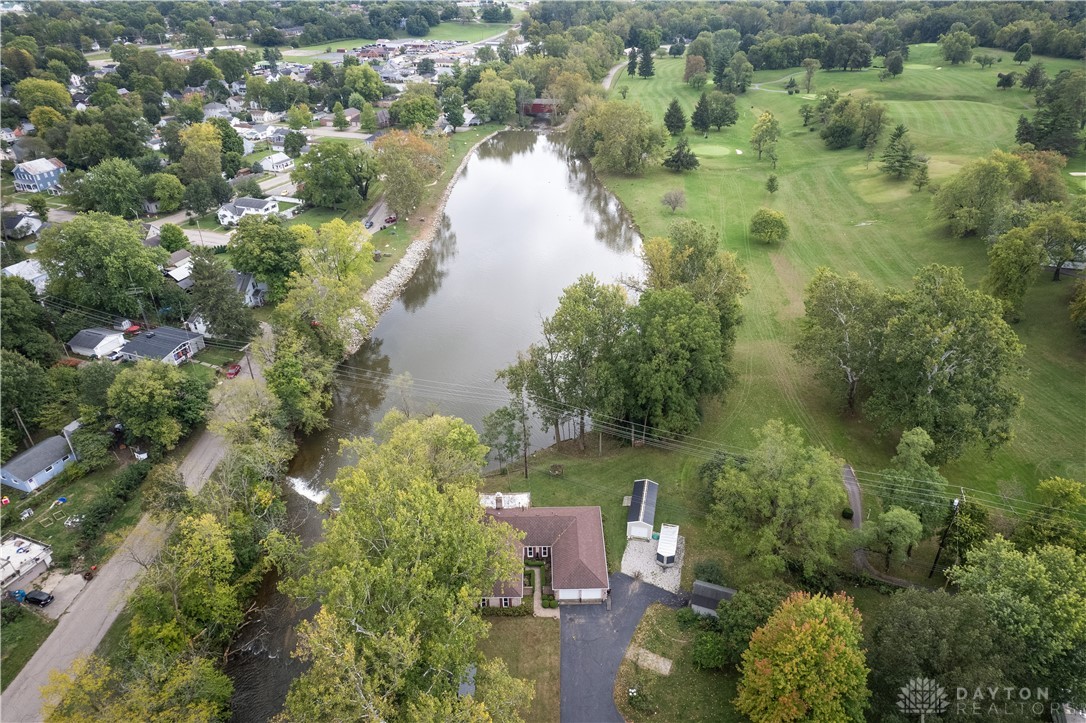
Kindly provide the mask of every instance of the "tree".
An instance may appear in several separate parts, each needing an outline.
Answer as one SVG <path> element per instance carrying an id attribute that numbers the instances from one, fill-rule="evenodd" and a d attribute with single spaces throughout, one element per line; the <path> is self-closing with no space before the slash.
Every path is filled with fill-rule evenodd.
<path id="1" fill-rule="evenodd" d="M 376 70 L 368 64 L 346 67 L 344 74 L 343 88 L 359 94 L 368 102 L 373 102 L 381 99 L 385 93 L 385 86 Z"/>
<path id="2" fill-rule="evenodd" d="M 179 226 L 169 223 L 164 223 L 159 230 L 160 242 L 161 248 L 170 253 L 189 247 L 189 241 L 185 233 Z"/>
<path id="3" fill-rule="evenodd" d="M 155 293 L 162 283 L 161 267 L 167 255 L 161 250 L 143 246 L 141 235 L 134 226 L 114 216 L 97 212 L 78 215 L 71 221 L 53 226 L 42 233 L 38 256 L 50 279 L 48 288 L 51 293 L 83 306 L 129 315 L 138 313 L 140 308 L 138 298 L 125 292 L 131 288 L 141 288 L 147 293 Z"/>
<path id="4" fill-rule="evenodd" d="M 1086 532 L 1078 521 L 1086 508 L 1085 486 L 1080 482 L 1059 477 L 1043 480 L 1037 487 L 1039 497 L 1043 507 L 1033 512 L 1015 529 L 1013 540 L 1021 550 L 1035 550 L 1047 545 L 1061 545 L 1072 549 L 1080 556 L 1086 554 Z"/>
<path id="5" fill-rule="evenodd" d="M 1025 183 L 1029 173 L 1027 165 L 1018 157 L 996 149 L 986 157 L 970 161 L 955 175 L 940 186 L 933 199 L 933 207 L 936 213 L 949 222 L 952 233 L 957 236 L 965 236 L 973 233 L 986 237 L 996 216 L 997 210 L 1006 205 Z"/>
<path id="6" fill-rule="evenodd" d="M 687 55 L 684 68 L 683 81 L 689 83 L 692 77 L 700 73 L 706 73 L 706 62 L 704 57 L 697 55 Z"/>
<path id="7" fill-rule="evenodd" d="M 80 188 L 80 203 L 85 206 L 85 210 L 93 210 L 133 220 L 142 213 L 142 203 L 145 197 L 144 188 L 145 182 L 142 175 L 130 161 L 117 158 L 107 158 L 88 172 Z"/>
<path id="8" fill-rule="evenodd" d="M 312 205 L 337 209 L 339 205 L 366 199 L 368 195 L 369 185 L 377 176 L 377 165 L 373 154 L 363 147 L 354 149 L 345 141 L 331 141 L 314 145 L 309 152 L 298 158 L 290 178 L 301 187 L 300 196 Z"/>
<path id="9" fill-rule="evenodd" d="M 694 130 L 700 133 L 707 133 L 711 125 L 711 117 L 708 98 L 706 93 L 702 93 L 691 117 L 691 125 Z"/>
<path id="10" fill-rule="evenodd" d="M 886 70 L 893 76 L 895 77 L 901 74 L 904 68 L 904 60 L 901 53 L 898 51 L 893 51 L 886 56 L 885 61 Z"/>
<path id="11" fill-rule="evenodd" d="M 760 208 L 752 217 L 749 229 L 750 236 L 761 243 L 773 243 L 786 240 L 789 235 L 789 229 L 783 213 L 770 209 Z"/>
<path id="12" fill-rule="evenodd" d="M 912 182 L 918 192 L 930 183 L 928 163 L 925 161 L 918 164 L 912 178 Z"/>
<path id="13" fill-rule="evenodd" d="M 36 108 L 28 114 L 30 120 L 39 135 L 43 134 L 50 129 L 60 124 L 64 123 L 64 116 L 53 108 L 44 105 Z"/>
<path id="14" fill-rule="evenodd" d="M 1022 400 L 1010 381 L 1017 370 L 1023 349 L 1016 335 L 1002 319 L 1002 304 L 984 293 L 967 288 L 959 270 L 931 264 L 914 277 L 914 287 L 894 302 L 897 311 L 886 324 L 878 368 L 866 409 L 881 420 L 884 427 L 922 427 L 936 444 L 931 457 L 941 461 L 959 456 L 965 448 L 979 441 L 992 450 L 1011 438 L 1010 424 Z"/>
<path id="15" fill-rule="evenodd" d="M 1006 90 L 1014 87 L 1019 77 L 1017 73 L 1013 72 L 1005 73 L 997 73 L 997 89 Z"/>
<path id="16" fill-rule="evenodd" d="M 440 112 L 437 101 L 430 86 L 424 86 L 426 90 L 417 90 L 413 92 L 405 92 L 389 109 L 390 118 L 393 124 L 399 127 L 409 129 L 415 128 L 424 129 L 430 128 L 436 120 Z M 492 111 L 487 99 L 476 105 L 485 116 Z M 509 88 L 509 95 L 501 100 L 507 100 L 512 92 Z M 499 101 L 499 112 L 504 112 L 509 109 L 500 109 Z M 411 87 L 417 87 L 413 83 Z M 490 87 L 496 89 L 495 85 Z"/>
<path id="17" fill-rule="evenodd" d="M 913 512 L 893 505 L 871 522 L 864 526 L 865 544 L 881 546 L 884 551 L 886 572 L 890 569 L 891 559 L 902 561 L 907 557 L 911 557 L 912 547 L 922 539 L 923 527 L 917 515 Z"/>
<path id="18" fill-rule="evenodd" d="M 710 124 L 720 131 L 723 127 L 734 125 L 738 119 L 735 96 L 715 90 L 708 93 Z"/>
<path id="19" fill-rule="evenodd" d="M 998 535 L 972 551 L 967 562 L 948 571 L 948 577 L 965 592 L 978 595 L 983 601 L 989 617 L 1008 640 L 1005 649 L 1012 650 L 1025 669 L 1018 684 L 1048 687 L 1055 702 L 1065 702 L 1079 707 L 1086 699 L 1086 662 L 1080 653 L 1086 643 L 1086 563 L 1069 547 L 1047 545 L 1025 552 L 1018 551 L 1008 540 Z"/>
<path id="20" fill-rule="evenodd" d="M 383 173 L 386 200 L 390 208 L 399 216 L 406 218 L 417 208 L 422 199 L 423 189 L 440 171 L 447 148 L 438 140 L 430 141 L 417 132 L 394 131 L 381 137 L 374 145 L 378 169 Z"/>
<path id="21" fill-rule="evenodd" d="M 929 435 L 921 427 L 903 431 L 895 456 L 891 461 L 891 466 L 879 473 L 885 482 L 879 495 L 886 509 L 895 507 L 912 512 L 920 521 L 925 536 L 932 534 L 944 519 L 949 501 L 946 494 L 947 482 L 936 467 L 928 463 L 927 458 L 936 448 Z"/>
<path id="22" fill-rule="evenodd" d="M 1086 221 L 1079 220 L 1081 212 L 1075 217 L 1062 205 L 1050 209 L 1027 226 L 1022 232 L 1029 243 L 1038 244 L 1042 247 L 1049 262 L 1054 268 L 1053 281 L 1059 281 L 1063 266 L 1070 262 L 1086 259 Z"/>
<path id="23" fill-rule="evenodd" d="M 818 375 L 832 385 L 841 388 L 849 409 L 854 410 L 860 395 L 862 382 L 875 374 L 883 331 L 889 312 L 885 297 L 874 285 L 854 274 L 844 277 L 820 267 L 806 289 L 804 299 L 806 314 L 801 323 L 801 335 L 796 347 L 797 358 L 815 368 Z"/>
<path id="24" fill-rule="evenodd" d="M 276 334 L 273 362 L 266 370 L 267 385 L 279 402 L 279 421 L 283 426 L 296 429 L 305 434 L 326 428 L 328 423 L 325 415 L 332 402 L 330 387 L 332 380 L 332 362 L 309 344 L 294 329 L 288 328 Z"/>
<path id="25" fill-rule="evenodd" d="M 627 72 L 630 77 L 634 76 L 637 72 L 639 54 L 637 47 L 632 47 L 627 53 Z"/>
<path id="26" fill-rule="evenodd" d="M 570 134 L 571 146 L 575 153 L 592 159 L 600 171 L 633 175 L 641 174 L 648 164 L 660 161 L 666 144 L 667 130 L 655 122 L 639 104 L 629 104 L 614 100 L 602 101 L 591 98 L 583 102 L 572 115 Z"/>
<path id="27" fill-rule="evenodd" d="M 771 194 L 774 194 L 779 188 L 779 184 L 777 176 L 775 174 L 771 174 L 767 179 L 765 186 L 766 190 Z"/>
<path id="28" fill-rule="evenodd" d="M 1011 321 L 1018 321 L 1025 294 L 1036 278 L 1038 269 L 1045 260 L 1046 256 L 1043 245 L 1039 239 L 1025 229 L 1015 228 L 1000 237 L 996 243 L 988 247 L 989 264 L 983 285 L 984 290 L 1004 303 L 1005 317 Z"/>
<path id="29" fill-rule="evenodd" d="M 476 640 L 485 633 L 487 622 L 475 612 L 479 597 L 497 582 L 520 574 L 510 541 L 517 536 L 510 527 L 487 519 L 477 500 L 478 466 L 460 483 L 443 483 L 428 463 L 432 446 L 445 444 L 414 419 L 398 424 L 382 446 L 366 439 L 355 443 L 360 463 L 342 471 L 332 485 L 341 502 L 339 513 L 330 522 L 324 539 L 313 548 L 308 569 L 290 587 L 291 592 L 321 601 L 321 610 L 313 621 L 300 624 L 299 655 L 312 666 L 292 683 L 285 707 L 292 718 L 312 720 L 343 716 L 361 718 L 376 715 L 386 719 L 415 706 L 432 711 L 420 720 L 445 719 L 443 713 L 433 717 L 434 706 L 455 702 L 458 684 L 476 659 Z M 469 426 L 435 425 L 438 432 L 456 430 L 459 448 L 470 445 L 479 450 L 477 466 L 484 450 Z M 502 696 L 482 691 L 479 697 L 494 704 Z M 494 674 L 488 667 L 480 683 L 490 681 Z"/>
<path id="30" fill-rule="evenodd" d="M 34 287 L 29 282 L 17 277 L 8 277 L 0 286 L 0 346 L 6 350 L 18 352 L 31 361 L 47 366 L 55 361 L 61 348 L 60 343 L 45 329 L 48 319 L 45 308 L 38 302 Z"/>
<path id="31" fill-rule="evenodd" d="M 1030 65 L 1026 72 L 1021 79 L 1020 84 L 1024 89 L 1031 91 L 1042 89 L 1049 81 L 1043 63 L 1038 62 Z"/>
<path id="32" fill-rule="evenodd" d="M 1067 190 L 1063 171 L 1068 159 L 1056 151 L 1034 150 L 1023 148 L 1015 151 L 1015 155 L 1026 163 L 1029 174 L 1029 182 L 1018 191 L 1024 199 L 1039 202 L 1061 202 L 1067 200 Z"/>
<path id="33" fill-rule="evenodd" d="M 879 720 L 894 720 L 902 713 L 897 704 L 899 692 L 913 679 L 928 678 L 940 681 L 953 681 L 956 687 L 971 691 L 990 686 L 1002 687 L 1012 683 L 1013 660 L 1003 635 L 994 625 L 979 596 L 963 593 L 951 595 L 941 589 L 933 592 L 905 588 L 891 596 L 868 637 L 872 718 Z M 939 716 L 945 720 L 964 721 L 975 717 L 968 708 L 959 715 L 953 704 Z"/>
<path id="34" fill-rule="evenodd" d="M 954 65 L 961 63 L 968 63 L 972 56 L 972 48 L 976 46 L 976 39 L 965 30 L 958 30 L 947 34 L 940 37 L 939 42 L 944 60 L 950 61 Z"/>
<path id="35" fill-rule="evenodd" d="M 1062 70 L 1037 94 L 1040 107 L 1034 119 L 1036 138 L 1034 145 L 1040 150 L 1050 150 L 1057 151 L 1066 156 L 1073 156 L 1082 146 L 1081 130 L 1086 114 L 1086 70 Z"/>
<path id="36" fill-rule="evenodd" d="M 293 130 L 299 130 L 309 125 L 312 121 L 312 113 L 308 105 L 304 103 L 300 103 L 290 107 L 287 112 L 287 118 L 288 126 Z"/>
<path id="37" fill-rule="evenodd" d="M 945 523 L 945 549 L 960 563 L 967 561 L 971 551 L 977 548 L 981 542 L 990 537 L 992 532 L 989 516 L 985 507 L 968 500 L 960 500 L 956 509 L 948 513 Z"/>
<path id="38" fill-rule="evenodd" d="M 1076 285 L 1072 294 L 1069 311 L 1071 320 L 1080 331 L 1086 332 L 1086 282 L 1080 281 Z"/>
<path id="39" fill-rule="evenodd" d="M 831 598 L 799 592 L 790 596 L 762 627 L 755 631 L 741 664 L 736 703 L 738 709 L 754 720 L 826 720 L 861 722 L 869 694 L 866 683 L 868 671 L 862 648 L 863 637 L 860 613 L 854 608 L 852 599 L 839 592 Z"/>
<path id="40" fill-rule="evenodd" d="M 157 202 L 160 213 L 171 213 L 180 209 L 184 196 L 185 187 L 175 175 L 168 173 L 155 173 L 145 178 L 144 184 L 144 196 Z"/>
<path id="41" fill-rule="evenodd" d="M 470 106 L 488 121 L 506 122 L 515 115 L 518 109 L 515 92 L 512 83 L 500 77 L 493 69 L 488 68 L 482 72 L 478 81 L 472 89 L 470 95 L 474 97 Z M 419 125 L 426 128 L 432 125 L 437 116 L 437 104 L 432 95 L 424 96 L 430 101 L 433 109 L 432 119 L 429 112 L 420 119 Z"/>
<path id="42" fill-rule="evenodd" d="M 653 77 L 655 75 L 653 54 L 655 50 L 649 50 L 643 46 L 640 50 L 640 61 L 638 67 L 638 75 L 643 78 Z"/>
<path id="43" fill-rule="evenodd" d="M 907 138 L 908 130 L 904 124 L 898 124 L 890 136 L 881 158 L 880 168 L 886 173 L 893 176 L 899 180 L 914 172 L 918 165 L 917 158 L 911 141 Z"/>
<path id="44" fill-rule="evenodd" d="M 464 98 L 462 91 L 457 87 L 454 86 L 446 90 L 442 98 L 442 110 L 445 116 L 446 121 L 455 129 L 464 125 L 465 121 L 464 108 L 463 110 Z"/>
<path id="45" fill-rule="evenodd" d="M 754 66 L 748 61 L 747 56 L 743 51 L 737 51 L 731 58 L 728 65 L 729 72 L 727 76 L 730 81 L 731 87 L 738 93 L 744 93 L 747 88 L 753 81 Z"/>
<path id="46" fill-rule="evenodd" d="M 685 192 L 679 188 L 665 192 L 662 198 L 663 205 L 671 209 L 673 214 L 678 208 L 685 207 L 686 201 Z"/>
<path id="47" fill-rule="evenodd" d="M 803 121 L 803 126 L 808 126 L 814 114 L 814 108 L 809 104 L 804 104 L 799 107 L 799 112 Z"/>
<path id="48" fill-rule="evenodd" d="M 234 275 L 228 267 L 214 256 L 200 249 L 195 255 L 192 271 L 193 286 L 192 293 L 193 303 L 211 335 L 241 341 L 249 340 L 256 331 L 257 324 L 246 307 L 241 295 L 237 292 Z"/>
<path id="49" fill-rule="evenodd" d="M 808 577 L 833 567 L 835 553 L 845 534 L 837 521 L 846 499 L 841 480 L 841 463 L 822 448 L 805 445 L 800 430 L 773 419 L 757 432 L 758 444 L 745 463 L 728 465 L 712 484 L 713 503 L 708 517 L 713 531 L 734 541 L 737 550 L 765 572 L 780 572 L 790 565 L 796 566 Z"/>
<path id="50" fill-rule="evenodd" d="M 14 95 L 23 113 L 28 115 L 37 108 L 42 106 L 50 108 L 62 114 L 71 107 L 71 98 L 64 85 L 54 81 L 35 78 L 26 78 L 17 82 L 14 88 Z"/>
<path id="51" fill-rule="evenodd" d="M 27 209 L 38 216 L 41 221 L 47 221 L 49 213 L 49 198 L 47 194 L 39 192 L 30 195 L 26 202 Z"/>
<path id="52" fill-rule="evenodd" d="M 140 361 L 119 373 L 108 391 L 109 413 L 119 420 L 130 440 L 143 440 L 154 446 L 168 450 L 173 449 L 183 436 L 195 425 L 203 421 L 208 407 L 208 391 L 202 382 L 183 373 L 175 366 L 157 361 Z"/>
<path id="53" fill-rule="evenodd" d="M 269 284 L 268 296 L 271 301 L 280 301 L 286 293 L 286 282 L 292 273 L 300 269 L 300 232 L 285 226 L 278 217 L 264 217 L 251 215 L 241 218 L 227 246 L 235 268 L 244 273 L 253 273 L 259 280 Z"/>
<path id="54" fill-rule="evenodd" d="M 717 608 L 720 632 L 723 641 L 724 663 L 729 666 L 738 665 L 751 640 L 752 634 L 766 623 L 774 612 L 792 592 L 790 586 L 777 580 L 770 579 L 756 582 L 737 591 L 730 601 L 722 601 Z"/>
<path id="55" fill-rule="evenodd" d="M 664 159 L 663 164 L 665 168 L 677 172 L 696 169 L 700 163 L 696 156 L 690 148 L 688 142 L 684 136 L 678 140 L 673 151 Z"/>
<path id="56" fill-rule="evenodd" d="M 179 136 L 183 151 L 180 161 L 182 178 L 190 183 L 199 180 L 206 180 L 212 177 L 220 177 L 222 170 L 221 156 L 222 152 L 222 139 L 220 131 L 212 123 L 196 123 L 179 132 Z"/>
<path id="57" fill-rule="evenodd" d="M 291 131 L 287 133 L 284 139 L 284 153 L 292 158 L 298 158 L 301 154 L 303 149 L 307 143 L 305 135 L 299 131 Z"/>
<path id="58" fill-rule="evenodd" d="M 1025 62 L 1029 62 L 1032 57 L 1032 47 L 1031 43 L 1027 42 L 1020 45 L 1012 60 L 1020 65 Z"/>
<path id="59" fill-rule="evenodd" d="M 680 135 L 685 129 L 687 122 L 686 117 L 677 99 L 673 99 L 669 105 L 664 117 L 664 124 L 668 131 L 673 136 Z"/>
<path id="60" fill-rule="evenodd" d="M 507 460 L 514 460 L 520 451 L 522 444 L 516 406 L 508 405 L 495 410 L 483 418 L 483 431 L 480 437 L 481 441 L 490 447 L 492 452 L 496 454 L 501 472 L 505 474 L 505 464 Z"/>
<path id="61" fill-rule="evenodd" d="M 758 152 L 758 159 L 761 160 L 762 153 L 776 144 L 780 134 L 779 124 L 771 112 L 765 111 L 759 117 L 754 125 L 750 139 L 751 146 Z"/>
<path id="62" fill-rule="evenodd" d="M 804 69 L 804 85 L 805 93 L 810 94 L 813 86 L 813 79 L 815 74 L 821 67 L 821 63 L 818 59 L 812 58 L 805 58 L 801 64 Z"/>

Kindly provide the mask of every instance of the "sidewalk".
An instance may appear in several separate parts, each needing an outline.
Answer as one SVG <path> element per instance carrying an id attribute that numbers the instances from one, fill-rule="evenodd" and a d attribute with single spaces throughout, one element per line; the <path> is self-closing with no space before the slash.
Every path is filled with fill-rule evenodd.
<path id="1" fill-rule="evenodd" d="M 531 567 L 534 578 L 533 589 L 533 617 L 560 619 L 560 608 L 544 608 L 542 605 L 542 587 L 541 568 L 537 567 Z"/>

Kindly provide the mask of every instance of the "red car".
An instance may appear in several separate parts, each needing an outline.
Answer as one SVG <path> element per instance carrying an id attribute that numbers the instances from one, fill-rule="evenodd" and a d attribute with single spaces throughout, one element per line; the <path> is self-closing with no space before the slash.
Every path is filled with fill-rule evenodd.
<path id="1" fill-rule="evenodd" d="M 232 379 L 236 377 L 240 374 L 242 368 L 240 364 L 235 363 L 228 366 L 226 370 L 226 376 L 228 379 Z"/>
<path id="2" fill-rule="evenodd" d="M 388 224 L 396 223 L 398 219 L 399 218 L 395 215 L 391 215 L 385 218 L 385 223 Z"/>

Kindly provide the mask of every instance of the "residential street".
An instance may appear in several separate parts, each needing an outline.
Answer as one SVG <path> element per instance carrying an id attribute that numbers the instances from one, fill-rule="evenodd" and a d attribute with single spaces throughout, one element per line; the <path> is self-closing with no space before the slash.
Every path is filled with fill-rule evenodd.
<path id="1" fill-rule="evenodd" d="M 167 533 L 165 526 L 144 515 L 125 541 L 60 618 L 57 626 L 39 649 L 0 697 L 0 720 L 4 723 L 33 723 L 43 720 L 40 688 L 48 682 L 50 670 L 66 670 L 77 657 L 92 654 L 124 607 L 144 568 L 141 564 L 153 559 L 162 547 Z M 187 486 L 194 494 L 199 492 L 224 456 L 225 448 L 222 439 L 204 429 L 179 465 Z M 249 361 L 243 361 L 243 374 L 247 376 L 251 362 L 254 378 L 261 384 L 264 380 L 259 354 L 248 354 Z M 267 339 L 271 330 L 267 324 L 262 324 L 263 339 Z"/>

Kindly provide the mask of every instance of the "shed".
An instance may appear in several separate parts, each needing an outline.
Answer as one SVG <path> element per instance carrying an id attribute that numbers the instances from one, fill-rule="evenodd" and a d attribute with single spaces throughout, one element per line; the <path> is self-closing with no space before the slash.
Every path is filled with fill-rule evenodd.
<path id="1" fill-rule="evenodd" d="M 80 330 L 68 343 L 72 353 L 78 355 L 91 358 L 107 356 L 124 345 L 125 339 L 122 332 L 107 328 L 101 327 Z"/>
<path id="2" fill-rule="evenodd" d="M 651 539 L 654 526 L 655 509 L 658 493 L 658 484 L 651 480 L 645 479 L 635 480 L 627 521 L 627 537 L 647 540 Z"/>
<path id="3" fill-rule="evenodd" d="M 657 563 L 664 566 L 670 566 L 676 563 L 679 533 L 679 528 L 677 525 L 663 524 L 660 531 L 656 557 Z"/>
<path id="4" fill-rule="evenodd" d="M 700 615 L 718 617 L 717 608 L 721 601 L 730 601 L 737 591 L 733 589 L 710 583 L 698 579 L 693 586 L 690 604 L 692 610 Z"/>

